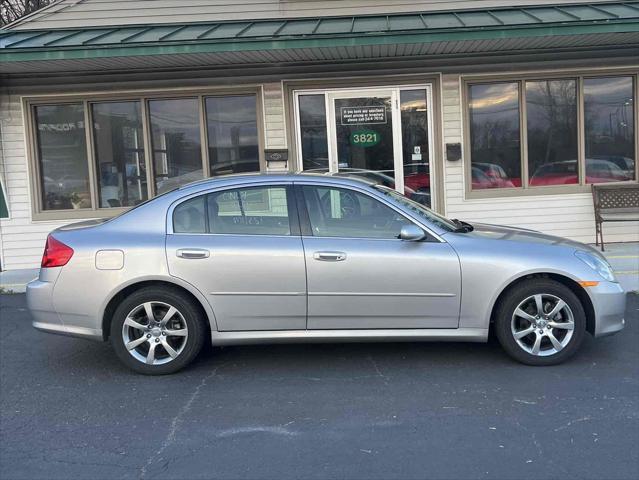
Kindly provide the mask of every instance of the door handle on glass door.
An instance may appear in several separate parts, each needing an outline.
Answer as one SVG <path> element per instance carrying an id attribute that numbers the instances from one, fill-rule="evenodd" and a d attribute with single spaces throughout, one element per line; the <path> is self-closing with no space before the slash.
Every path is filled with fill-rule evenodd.
<path id="1" fill-rule="evenodd" d="M 208 258 L 210 254 L 209 250 L 204 249 L 194 248 L 186 248 L 184 249 L 177 249 L 176 255 L 181 258 L 190 259 L 197 259 Z"/>
<path id="2" fill-rule="evenodd" d="M 346 253 L 342 252 L 330 251 L 326 251 L 322 252 L 315 252 L 313 255 L 313 259 L 321 261 L 342 261 L 346 259 Z"/>

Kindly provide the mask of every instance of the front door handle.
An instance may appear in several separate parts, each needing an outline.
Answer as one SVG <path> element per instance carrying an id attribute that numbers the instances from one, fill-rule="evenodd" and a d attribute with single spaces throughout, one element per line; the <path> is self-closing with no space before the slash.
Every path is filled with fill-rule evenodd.
<path id="1" fill-rule="evenodd" d="M 321 261 L 341 261 L 345 260 L 347 255 L 343 252 L 331 251 L 321 251 L 313 253 L 313 259 Z"/>
<path id="2" fill-rule="evenodd" d="M 176 255 L 181 258 L 190 259 L 196 259 L 209 258 L 210 254 L 209 250 L 197 248 L 186 248 L 182 249 L 177 249 Z"/>

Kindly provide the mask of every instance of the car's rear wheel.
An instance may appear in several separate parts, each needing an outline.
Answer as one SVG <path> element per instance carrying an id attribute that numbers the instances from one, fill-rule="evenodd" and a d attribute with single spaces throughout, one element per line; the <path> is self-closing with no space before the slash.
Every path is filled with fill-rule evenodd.
<path id="1" fill-rule="evenodd" d="M 497 337 L 504 350 L 514 359 L 525 364 L 538 366 L 558 364 L 566 360 L 578 350 L 585 334 L 586 318 L 584 309 L 578 297 L 565 285 L 550 279 L 532 279 L 517 285 L 508 291 L 498 306 L 495 319 L 495 326 Z"/>
<path id="2" fill-rule="evenodd" d="M 111 341 L 120 360 L 131 369 L 143 374 L 158 375 L 174 373 L 187 365 L 197 356 L 203 345 L 206 330 L 199 310 L 188 297 L 175 289 L 160 287 L 151 287 L 139 290 L 128 297 L 120 304 L 115 313 L 111 325 Z"/>

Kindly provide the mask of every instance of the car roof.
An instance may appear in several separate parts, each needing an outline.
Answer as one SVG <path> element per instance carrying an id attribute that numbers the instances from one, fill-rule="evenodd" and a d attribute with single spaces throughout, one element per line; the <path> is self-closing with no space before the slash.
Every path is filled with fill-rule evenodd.
<path id="1" fill-rule="evenodd" d="M 199 180 L 185 184 L 177 188 L 176 191 L 195 190 L 202 190 L 208 188 L 220 186 L 272 182 L 292 182 L 296 180 L 302 180 L 307 181 L 311 179 L 320 183 L 333 183 L 337 182 L 346 185 L 358 186 L 367 185 L 371 186 L 377 183 L 365 178 L 357 177 L 339 176 L 330 172 L 322 173 L 300 172 L 262 172 L 260 173 L 250 173 L 230 174 Z"/>

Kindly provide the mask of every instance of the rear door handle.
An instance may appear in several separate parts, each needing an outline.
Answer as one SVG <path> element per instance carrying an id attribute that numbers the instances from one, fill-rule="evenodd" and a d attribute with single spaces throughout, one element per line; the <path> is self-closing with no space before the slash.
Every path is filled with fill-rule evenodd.
<path id="1" fill-rule="evenodd" d="M 321 261 L 333 261 L 333 262 L 345 260 L 347 256 L 345 252 L 329 251 L 320 251 L 313 254 L 313 259 Z"/>
<path id="2" fill-rule="evenodd" d="M 210 254 L 209 250 L 197 248 L 186 248 L 184 249 L 179 249 L 176 251 L 176 255 L 181 258 L 190 259 L 196 259 L 209 258 Z"/>

